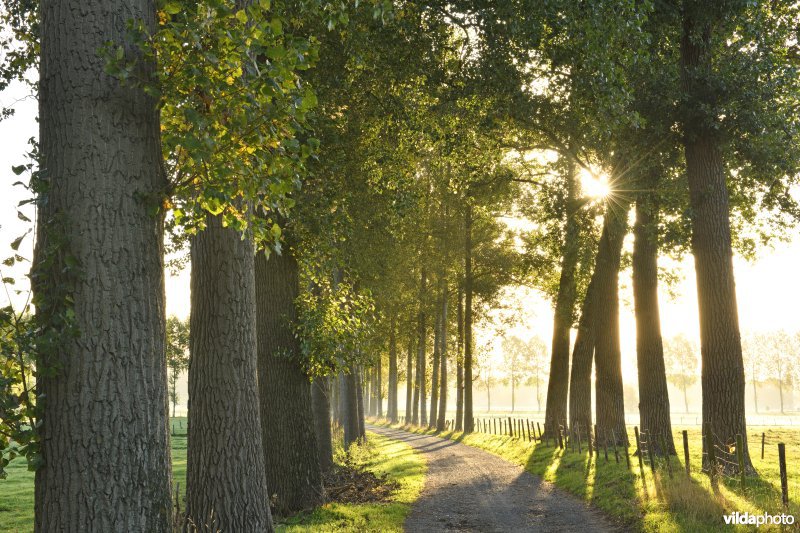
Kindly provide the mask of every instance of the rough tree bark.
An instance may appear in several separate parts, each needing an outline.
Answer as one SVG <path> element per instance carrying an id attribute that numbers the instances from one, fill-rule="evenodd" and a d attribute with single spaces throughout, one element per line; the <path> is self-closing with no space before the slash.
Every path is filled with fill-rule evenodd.
<path id="1" fill-rule="evenodd" d="M 358 398 L 356 382 L 355 368 L 351 365 L 347 373 L 341 374 L 340 381 L 340 393 L 342 400 L 340 407 L 342 414 L 342 424 L 344 432 L 344 446 L 347 451 L 351 444 L 358 441 L 359 437 L 358 410 Z"/>
<path id="2" fill-rule="evenodd" d="M 472 206 L 468 205 L 465 211 L 465 234 L 464 265 L 465 269 L 464 280 L 465 305 L 464 314 L 464 433 L 470 433 L 474 431 L 473 398 L 473 336 L 472 332 L 473 312 L 473 283 L 472 260 Z"/>
<path id="3" fill-rule="evenodd" d="M 637 337 L 637 364 L 639 388 L 640 427 L 650 434 L 663 437 L 669 453 L 676 454 L 671 426 L 670 407 L 661 332 L 658 293 L 658 206 L 653 193 L 642 193 L 636 202 L 636 219 L 634 227 L 633 270 L 633 284 Z M 654 444 L 658 453 L 663 453 L 660 437 Z M 651 191 L 653 187 L 645 187 Z"/>
<path id="4" fill-rule="evenodd" d="M 423 267 L 420 279 L 420 283 L 418 321 L 417 355 L 415 373 L 416 381 L 414 395 L 414 405 L 413 424 L 427 425 L 426 386 L 426 341 L 427 331 L 425 307 L 425 299 L 427 295 L 426 288 L 426 273 Z"/>
<path id="5" fill-rule="evenodd" d="M 630 206 L 623 200 L 618 200 L 615 209 L 607 207 L 602 235 L 599 243 L 595 267 L 597 278 L 597 298 L 595 302 L 595 366 L 596 372 L 595 395 L 596 423 L 598 436 L 603 442 L 614 443 L 620 445 L 628 443 L 625 428 L 619 323 L 619 274 L 622 245 L 627 231 L 627 214 Z"/>
<path id="6" fill-rule="evenodd" d="M 207 525 L 226 531 L 263 531 L 272 529 L 264 464 L 260 414 L 258 408 L 255 289 L 253 243 L 232 229 L 223 227 L 221 217 L 208 215 L 206 229 L 191 239 L 191 294 L 188 439 L 187 458 L 187 516 L 198 528 Z"/>
<path id="7" fill-rule="evenodd" d="M 363 390 L 362 393 L 362 398 L 364 399 L 365 409 L 365 414 L 369 416 L 373 416 L 373 414 L 371 402 L 373 397 L 373 391 L 372 370 L 371 368 L 364 378 L 367 383 L 362 383 Z"/>
<path id="8" fill-rule="evenodd" d="M 569 429 L 573 437 L 587 438 L 592 425 L 591 398 L 591 378 L 596 331 L 595 318 L 596 279 L 593 272 L 582 306 L 576 339 L 573 349 L 569 389 Z"/>
<path id="9" fill-rule="evenodd" d="M 169 531 L 171 515 L 167 380 L 165 361 L 165 340 L 162 217 L 148 214 L 149 202 L 163 194 L 167 184 L 162 170 L 157 103 L 138 88 L 124 87 L 104 72 L 104 60 L 96 51 L 110 41 L 125 46 L 126 57 L 133 59 L 138 53 L 126 38 L 126 19 L 135 17 L 151 32 L 157 27 L 155 2 L 143 0 L 101 2 L 89 0 L 80 3 L 41 2 L 41 50 L 39 100 L 41 167 L 48 189 L 38 201 L 37 239 L 32 279 L 38 323 L 46 328 L 64 311 L 65 296 L 71 296 L 79 338 L 66 340 L 36 363 L 39 368 L 58 367 L 53 376 L 37 378 L 43 425 L 39 429 L 43 464 L 35 473 L 35 530 L 40 531 Z M 73 284 L 65 279 L 66 256 L 74 258 L 81 273 Z M 151 76 L 154 65 L 139 60 L 140 75 Z M 57 256 L 52 258 L 51 245 L 59 248 Z"/>
<path id="10" fill-rule="evenodd" d="M 389 353 L 388 399 L 387 412 L 387 416 L 392 423 L 398 422 L 398 372 L 397 349 L 396 326 L 395 316 L 393 313 L 390 320 Z"/>
<path id="11" fill-rule="evenodd" d="M 331 423 L 330 380 L 329 376 L 321 376 L 313 379 L 311 395 L 317 441 L 320 469 L 323 473 L 329 471 L 333 465 Z"/>
<path id="12" fill-rule="evenodd" d="M 456 431 L 461 431 L 463 428 L 463 383 L 464 379 L 463 374 L 464 324 L 463 318 L 464 314 L 463 293 L 462 283 L 459 283 L 457 309 L 457 333 L 458 337 L 457 342 L 456 365 L 456 423 L 455 421 Z"/>
<path id="13" fill-rule="evenodd" d="M 438 418 L 436 424 L 437 431 L 444 431 L 446 424 L 447 394 L 447 333 L 448 311 L 448 285 L 444 274 L 441 279 L 440 291 L 442 295 L 441 312 L 441 329 L 440 340 L 441 344 L 440 353 L 441 363 L 440 376 Z"/>
<path id="14" fill-rule="evenodd" d="M 432 365 L 431 393 L 430 402 L 430 414 L 428 426 L 430 428 L 435 427 L 438 417 L 438 406 L 439 396 L 438 396 L 440 361 L 441 354 L 440 350 L 441 320 L 441 316 L 437 308 L 435 312 L 434 339 L 434 345 Z"/>
<path id="15" fill-rule="evenodd" d="M 377 416 L 382 419 L 383 416 L 382 391 L 382 359 L 379 355 L 376 370 L 376 394 Z"/>
<path id="16" fill-rule="evenodd" d="M 579 253 L 580 224 L 578 220 L 577 175 L 574 163 L 568 170 L 567 180 L 566 215 L 566 225 L 564 238 L 559 286 L 555 304 L 550 367 L 546 403 L 544 434 L 548 437 L 562 425 L 567 427 L 567 410 L 569 375 L 570 338 L 576 295 L 576 271 Z"/>
<path id="17" fill-rule="evenodd" d="M 413 375 L 414 349 L 414 339 L 415 335 L 411 332 L 409 332 L 409 339 L 406 362 L 406 394 L 405 417 L 405 422 L 408 423 L 412 420 L 413 396 L 413 392 L 415 380 Z M 413 325 L 413 316 L 411 322 Z"/>
<path id="18" fill-rule="evenodd" d="M 362 440 L 365 436 L 365 412 L 364 407 L 363 384 L 362 378 L 363 374 L 363 369 L 359 366 L 355 366 L 355 373 L 356 399 L 356 412 L 357 416 L 356 421 L 357 439 Z"/>
<path id="19" fill-rule="evenodd" d="M 282 254 L 259 252 L 255 258 L 258 358 L 258 377 L 261 421 L 267 481 L 275 510 L 283 516 L 319 505 L 323 502 L 323 494 L 317 441 L 311 401 L 310 379 L 302 367 L 300 339 L 294 332 L 297 317 L 295 301 L 300 292 L 298 264 L 290 249 L 286 248 Z"/>
<path id="20" fill-rule="evenodd" d="M 708 7 L 704 3 L 694 1 L 685 6 L 680 56 L 682 81 L 687 103 L 682 122 L 683 138 L 692 216 L 692 249 L 695 265 L 700 320 L 702 405 L 704 427 L 709 428 L 721 446 L 735 443 L 737 434 L 742 436 L 745 470 L 755 473 L 748 451 L 745 415 L 745 382 L 732 255 L 728 192 L 726 182 L 726 171 L 715 130 L 717 118 L 709 115 L 708 111 L 717 109 L 710 50 L 712 37 L 713 17 L 704 12 Z M 738 465 L 728 465 L 727 470 L 738 471 Z"/>

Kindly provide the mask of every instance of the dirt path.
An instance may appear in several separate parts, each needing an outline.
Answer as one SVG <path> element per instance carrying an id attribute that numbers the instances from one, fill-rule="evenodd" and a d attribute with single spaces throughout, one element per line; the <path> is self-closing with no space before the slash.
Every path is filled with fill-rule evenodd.
<path id="1" fill-rule="evenodd" d="M 598 512 L 576 498 L 557 489 L 553 485 L 494 455 L 473 447 L 431 436 L 414 434 L 391 428 L 369 426 L 370 431 L 407 443 L 424 457 L 428 465 L 424 488 L 405 523 L 405 531 L 425 533 L 439 531 L 513 532 L 525 531 L 552 532 L 600 532 L 623 531 Z"/>

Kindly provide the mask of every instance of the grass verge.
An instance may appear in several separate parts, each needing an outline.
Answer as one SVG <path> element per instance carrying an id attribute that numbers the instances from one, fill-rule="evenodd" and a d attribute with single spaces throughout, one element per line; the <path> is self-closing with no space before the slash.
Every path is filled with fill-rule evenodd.
<path id="1" fill-rule="evenodd" d="M 613 519 L 635 530 L 649 532 L 709 532 L 752 531 L 754 526 L 733 526 L 724 524 L 723 516 L 734 511 L 773 515 L 783 513 L 778 466 L 777 442 L 786 442 L 790 500 L 796 500 L 800 491 L 800 429 L 774 428 L 750 428 L 751 458 L 761 477 L 748 477 L 743 490 L 738 479 L 723 479 L 713 488 L 707 475 L 700 471 L 701 437 L 699 428 L 689 431 L 691 476 L 687 476 L 684 468 L 681 432 L 674 434 L 681 458 L 671 457 L 673 474 L 671 478 L 663 460 L 657 461 L 655 475 L 648 464 L 641 471 L 637 458 L 631 455 L 629 468 L 621 451 L 618 464 L 611 449 L 608 462 L 603 452 L 590 458 L 584 446 L 583 453 L 555 448 L 550 444 L 498 435 L 477 433 L 467 435 L 450 431 L 438 433 L 439 437 L 458 441 L 490 452 L 518 465 L 599 508 Z M 437 434 L 434 430 L 418 427 L 391 425 L 414 433 Z M 791 501 L 788 512 L 800 521 L 800 508 L 796 501 Z M 760 458 L 760 442 L 762 429 L 766 434 L 765 458 Z M 375 420 L 375 424 L 389 426 L 386 421 Z M 761 531 L 780 530 L 762 526 Z"/>
<path id="2" fill-rule="evenodd" d="M 423 459 L 406 444 L 390 440 L 375 434 L 369 434 L 368 444 L 352 450 L 354 461 L 378 475 L 386 474 L 388 479 L 396 481 L 399 485 L 390 502 L 366 504 L 328 504 L 309 513 L 293 517 L 277 527 L 281 531 L 362 531 L 367 530 L 400 531 L 411 504 L 417 499 L 422 488 L 426 467 Z M 17 459 L 7 467 L 8 478 L 0 481 L 0 533 L 20 533 L 33 531 L 34 511 L 34 473 L 27 470 L 24 460 Z M 171 419 L 173 434 L 171 438 L 173 482 L 181 491 L 181 507 L 185 509 L 186 445 L 186 418 Z"/>
<path id="3" fill-rule="evenodd" d="M 410 510 L 411 505 L 418 497 L 422 489 L 425 473 L 427 468 L 422 457 L 407 444 L 389 439 L 373 433 L 368 433 L 368 444 L 351 448 L 354 463 L 362 466 L 379 476 L 386 473 L 387 479 L 398 483 L 399 487 L 392 497 L 392 501 L 381 503 L 351 504 L 329 503 L 310 512 L 294 516 L 278 524 L 277 530 L 283 532 L 295 532 L 312 531 L 316 532 L 377 531 L 402 531 L 404 521 Z"/>

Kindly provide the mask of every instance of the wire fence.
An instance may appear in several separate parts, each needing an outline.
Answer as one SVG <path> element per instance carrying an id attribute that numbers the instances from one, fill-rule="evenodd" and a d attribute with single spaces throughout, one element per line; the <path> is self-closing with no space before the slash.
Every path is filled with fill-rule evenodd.
<path id="1" fill-rule="evenodd" d="M 639 474 L 643 479 L 665 471 L 669 479 L 681 474 L 681 465 L 677 455 L 683 451 L 683 475 L 691 476 L 692 472 L 688 430 L 681 430 L 682 450 L 674 444 L 673 435 L 661 434 L 633 425 L 633 441 L 631 441 L 628 427 L 598 433 L 597 426 L 582 427 L 578 424 L 570 431 L 562 424 L 550 431 L 543 430 L 543 420 L 505 416 L 475 417 L 473 421 L 474 432 L 505 437 L 552 447 L 567 453 L 588 454 L 590 458 L 596 456 L 596 464 L 606 463 L 625 464 L 630 470 L 632 454 L 639 465 Z M 701 433 L 703 443 L 699 469 L 709 475 L 713 484 L 723 480 L 727 483 L 745 489 L 748 483 L 747 474 L 751 467 L 746 459 L 745 444 L 746 439 L 740 434 L 726 441 L 711 431 L 710 426 L 706 424 Z M 788 509 L 790 499 L 785 442 L 770 442 L 778 447 L 778 468 L 781 484 L 781 497 L 784 508 Z M 766 432 L 760 434 L 760 457 L 764 460 L 767 443 Z M 461 430 L 452 418 L 446 421 L 446 430 Z M 406 425 L 405 417 L 399 417 L 399 423 Z M 631 451 L 631 443 L 636 447 Z"/>

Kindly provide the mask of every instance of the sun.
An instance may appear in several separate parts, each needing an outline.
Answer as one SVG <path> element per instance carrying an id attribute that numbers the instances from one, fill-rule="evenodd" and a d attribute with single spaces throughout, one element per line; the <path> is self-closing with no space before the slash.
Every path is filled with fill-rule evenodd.
<path id="1" fill-rule="evenodd" d="M 585 197 L 600 200 L 606 198 L 611 192 L 611 187 L 609 183 L 609 176 L 605 173 L 601 171 L 595 171 L 595 169 L 589 169 L 583 168 L 580 172 L 581 187 Z"/>

